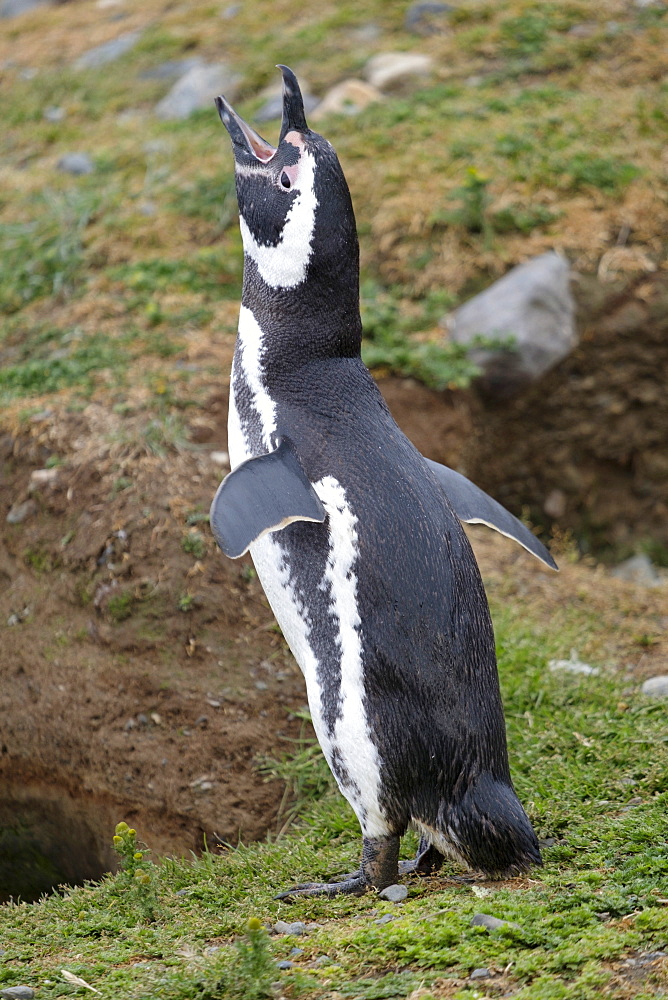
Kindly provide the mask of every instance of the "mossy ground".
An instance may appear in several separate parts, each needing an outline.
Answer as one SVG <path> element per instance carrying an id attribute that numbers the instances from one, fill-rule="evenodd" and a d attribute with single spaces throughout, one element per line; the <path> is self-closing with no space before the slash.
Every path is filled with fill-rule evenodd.
<path id="1" fill-rule="evenodd" d="M 351 185 L 359 220 L 368 325 L 392 335 L 418 329 L 418 342 L 432 337 L 440 311 L 529 255 L 558 246 L 582 269 L 640 275 L 662 266 L 668 209 L 665 192 L 668 91 L 664 78 L 668 20 L 663 4 L 640 7 L 620 1 L 461 3 L 449 18 L 446 33 L 421 40 L 403 30 L 404 3 L 322 3 L 297 10 L 288 2 L 244 4 L 229 20 L 210 2 L 171 6 L 147 0 L 120 12 L 92 3 L 55 5 L 0 26 L 0 54 L 12 93 L 3 106 L 0 283 L 0 399 L 8 426 L 22 425 L 37 410 L 75 411 L 93 401 L 112 416 L 94 444 L 160 456 L 183 445 L 183 412 L 198 405 L 221 380 L 210 346 L 232 344 L 241 278 L 241 251 L 234 210 L 229 144 L 212 108 L 176 125 L 160 122 L 151 113 L 166 87 L 139 74 L 164 60 L 190 54 L 229 59 L 244 76 L 237 107 L 251 122 L 277 61 L 289 63 L 320 94 L 345 76 L 357 76 L 375 50 L 420 48 L 436 59 L 435 78 L 418 91 L 371 107 L 355 120 L 334 116 L 318 125 L 336 145 Z M 278 768 L 302 789 L 297 822 L 275 841 L 150 868 L 150 903 L 122 876 L 0 911 L 0 985 L 26 983 L 44 998 L 88 994 L 60 971 L 82 978 L 104 997 L 216 1000 L 281 995 L 288 997 L 495 997 L 572 1000 L 605 996 L 648 998 L 668 991 L 665 964 L 641 956 L 668 946 L 665 707 L 639 697 L 635 669 L 666 620 L 618 590 L 610 607 L 589 588 L 565 597 L 562 611 L 540 618 L 532 591 L 522 596 L 497 581 L 492 596 L 515 782 L 541 837 L 555 841 L 545 849 L 545 867 L 525 879 L 502 883 L 411 882 L 408 900 L 399 907 L 363 898 L 276 903 L 275 891 L 305 877 L 330 877 L 354 867 L 359 849 L 357 825 L 309 751 Z M 72 60 L 93 45 L 139 26 L 145 31 L 137 47 L 102 73 L 73 71 Z M 602 671 L 596 678 L 552 675 L 545 664 L 574 646 Z M 247 920 L 313 920 L 318 928 L 304 938 L 265 938 Z M 61 154 L 76 148 L 90 151 L 96 170 L 75 179 L 54 169 Z M 517 924 L 492 934 L 469 925 L 478 910 Z M 379 365 L 402 367 L 407 349 L 391 337 Z M 135 598 L 128 590 L 108 612 L 122 620 Z M 273 969 L 296 945 L 304 951 L 287 971 Z M 43 110 L 56 104 L 67 112 L 62 123 L 47 122 Z M 196 557 L 200 542 L 193 531 L 179 545 Z M 469 980 L 478 966 L 490 969 L 491 979 Z M 49 572 L 35 549 L 33 570 Z"/>
<path id="2" fill-rule="evenodd" d="M 663 69 L 668 23 L 662 4 L 641 7 L 621 1 L 462 3 L 445 19 L 445 31 L 421 39 L 404 30 L 405 3 L 370 0 L 355 5 L 324 2 L 296 14 L 289 4 L 263 1 L 241 6 L 229 17 L 203 1 L 167 8 L 160 0 L 148 0 L 139 7 L 100 8 L 89 2 L 37 10 L 0 27 L 0 55 L 13 97 L 3 109 L 0 300 L 9 317 L 0 325 L 1 399 L 3 404 L 63 389 L 70 395 L 120 396 L 133 390 L 147 407 L 155 403 L 156 382 L 172 385 L 175 363 L 191 360 L 194 340 L 232 335 L 242 273 L 229 142 L 212 107 L 178 123 L 160 121 L 151 110 L 170 84 L 144 75 L 163 61 L 190 55 L 229 60 L 242 78 L 236 106 L 250 121 L 262 102 L 261 87 L 277 82 L 276 61 L 291 63 L 318 96 L 345 76 L 359 76 L 375 51 L 418 48 L 434 58 L 434 75 L 407 96 L 388 96 L 355 118 L 334 114 L 317 125 L 336 145 L 352 189 L 359 222 L 368 327 L 381 346 L 369 355 L 372 361 L 446 385 L 449 371 L 435 348 L 418 360 L 406 360 L 407 329 L 430 341 L 443 310 L 530 254 L 554 247 L 567 251 L 577 268 L 640 275 L 661 263 L 668 213 L 664 187 L 668 97 Z M 135 48 L 102 70 L 75 70 L 72 62 L 91 46 L 136 28 L 144 32 Z M 75 149 L 88 150 L 96 170 L 76 179 L 55 169 L 60 156 Z M 197 403 L 200 374 L 174 395 Z M 61 107 L 64 120 L 48 121 L 45 110 Z M 461 368 L 455 363 L 450 382 L 461 382 Z"/>
<path id="3" fill-rule="evenodd" d="M 642 955 L 667 949 L 668 767 L 664 704 L 643 698 L 632 678 L 634 647 L 642 657 L 642 637 L 622 638 L 634 600 L 622 587 L 604 619 L 583 600 L 573 600 L 547 622 L 531 612 L 531 593 L 515 600 L 511 611 L 501 578 L 490 585 L 514 779 L 540 837 L 550 845 L 544 848 L 545 866 L 524 878 L 498 883 L 453 881 L 454 868 L 426 881 L 408 880 L 409 897 L 401 906 L 382 902 L 372 892 L 358 899 L 275 901 L 275 892 L 305 878 L 331 878 L 356 866 L 360 837 L 354 816 L 332 788 L 322 759 L 305 745 L 291 761 L 269 766 L 299 790 L 299 812 L 278 838 L 199 858 L 163 861 L 158 867 L 136 862 L 151 879 L 145 886 L 120 873 L 95 885 L 63 891 L 36 904 L 7 905 L 0 912 L 0 936 L 4 950 L 0 984 L 31 984 L 42 998 L 75 995 L 78 988 L 62 980 L 61 968 L 82 978 L 106 997 L 150 998 L 303 997 L 418 998 L 511 996 L 536 1000 L 582 1000 L 604 996 L 648 998 L 668 989 L 665 961 Z M 246 922 L 254 917 L 268 928 L 277 920 L 314 922 L 318 926 L 305 937 L 256 935 L 254 960 Z M 595 677 L 550 672 L 546 661 L 573 646 L 601 671 Z M 471 925 L 471 917 L 481 911 L 510 922 L 496 933 Z M 489 979 L 469 980 L 472 970 L 488 968 Z M 415 839 L 408 835 L 403 851 L 414 851 Z M 290 960 L 293 968 L 282 971 L 273 963 Z M 393 921 L 376 923 L 386 913 Z"/>

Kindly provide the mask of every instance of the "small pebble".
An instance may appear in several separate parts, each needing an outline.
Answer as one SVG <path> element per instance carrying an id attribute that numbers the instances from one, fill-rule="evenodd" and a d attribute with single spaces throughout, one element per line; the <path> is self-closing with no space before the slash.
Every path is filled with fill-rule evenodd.
<path id="1" fill-rule="evenodd" d="M 289 955 L 292 957 L 298 957 L 304 954 L 304 950 L 300 948 L 296 947 L 294 947 L 290 950 Z"/>
<path id="2" fill-rule="evenodd" d="M 57 106 L 48 106 L 43 113 L 43 117 L 48 121 L 54 123 L 62 121 L 65 117 L 66 113 L 63 107 Z"/>
<path id="3" fill-rule="evenodd" d="M 454 9 L 451 5 L 438 2 L 416 2 L 410 6 L 404 17 L 404 26 L 406 30 L 425 36 L 441 33 L 445 30 L 444 20 L 446 15 Z"/>
<path id="4" fill-rule="evenodd" d="M 470 975 L 470 979 L 475 980 L 489 978 L 491 977 L 491 973 L 489 969 L 484 967 L 479 967 L 481 968 L 474 969 Z"/>
<path id="5" fill-rule="evenodd" d="M 72 152 L 64 155 L 58 161 L 57 166 L 58 170 L 77 176 L 93 173 L 94 168 L 92 158 L 85 153 Z"/>
<path id="6" fill-rule="evenodd" d="M 24 521 L 37 512 L 37 506 L 34 500 L 29 499 L 21 503 L 14 504 L 6 516 L 6 520 L 8 524 L 18 524 Z"/>
<path id="7" fill-rule="evenodd" d="M 595 676 L 599 674 L 599 669 L 581 661 L 576 650 L 572 649 L 570 659 L 552 660 L 548 661 L 548 668 L 553 672 L 565 671 L 569 673 Z"/>
<path id="8" fill-rule="evenodd" d="M 334 964 L 333 963 L 332 959 L 328 956 L 322 955 L 315 959 L 313 964 L 316 966 L 321 966 Z"/>
<path id="9" fill-rule="evenodd" d="M 35 995 L 34 991 L 29 987 L 25 986 L 16 986 L 14 987 L 10 987 L 0 990 L 0 997 L 5 998 L 5 1000 L 32 1000 Z"/>
<path id="10" fill-rule="evenodd" d="M 31 609 L 28 607 L 24 607 L 22 611 L 17 612 L 13 613 L 8 617 L 7 621 L 7 625 L 11 627 L 21 624 L 29 615 Z"/>
<path id="11" fill-rule="evenodd" d="M 396 903 L 401 902 L 406 899 L 408 892 L 405 886 L 394 884 L 385 888 L 378 894 L 381 899 Z"/>
<path id="12" fill-rule="evenodd" d="M 471 926 L 481 926 L 485 928 L 490 932 L 508 926 L 517 927 L 518 925 L 512 923 L 487 914 L 478 913 L 474 915 L 471 921 Z"/>
<path id="13" fill-rule="evenodd" d="M 294 963 L 288 960 L 277 961 L 277 968 L 281 970 L 286 970 L 290 969 L 294 967 Z"/>
<path id="14" fill-rule="evenodd" d="M 137 30 L 125 33 L 109 41 L 96 46 L 84 53 L 75 61 L 74 66 L 75 70 L 97 69 L 114 61 L 132 49 L 140 38 L 141 31 Z"/>
<path id="15" fill-rule="evenodd" d="M 668 697 L 668 675 L 657 675 L 647 679 L 643 684 L 641 690 L 644 695 L 652 697 Z"/>
<path id="16" fill-rule="evenodd" d="M 285 935 L 295 935 L 297 936 L 304 935 L 307 931 L 305 923 L 298 921 L 292 923 L 288 923 L 284 921 L 277 921 L 273 926 L 274 933 Z"/>
<path id="17" fill-rule="evenodd" d="M 387 913 L 381 917 L 375 920 L 374 922 L 379 925 L 384 925 L 396 919 L 395 915 Z"/>

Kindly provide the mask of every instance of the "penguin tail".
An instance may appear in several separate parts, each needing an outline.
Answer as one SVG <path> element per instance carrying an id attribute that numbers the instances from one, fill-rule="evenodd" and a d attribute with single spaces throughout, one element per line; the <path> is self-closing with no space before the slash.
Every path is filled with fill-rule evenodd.
<path id="1" fill-rule="evenodd" d="M 471 868 L 483 872 L 491 879 L 508 878 L 525 872 L 533 866 L 542 866 L 539 844 L 530 822 L 511 785 L 488 774 L 475 778 L 457 801 L 443 804 L 435 824 L 416 823 L 427 835 L 436 848 L 446 855 L 457 858 Z"/>

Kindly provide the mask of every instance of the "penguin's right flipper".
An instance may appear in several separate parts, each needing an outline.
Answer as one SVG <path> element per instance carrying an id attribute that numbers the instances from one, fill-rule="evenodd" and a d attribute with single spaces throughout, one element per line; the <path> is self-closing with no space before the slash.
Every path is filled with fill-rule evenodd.
<path id="1" fill-rule="evenodd" d="M 270 453 L 247 460 L 230 473 L 219 486 L 210 509 L 210 524 L 217 543 L 228 557 L 237 558 L 243 555 L 252 543 L 268 532 L 278 531 L 297 520 L 325 522 L 326 512 L 303 469 L 290 438 L 278 438 L 276 449 Z"/>
<path id="2" fill-rule="evenodd" d="M 481 523 L 516 541 L 551 569 L 558 570 L 558 566 L 547 549 L 525 525 L 495 500 L 461 474 L 439 463 L 425 459 L 428 466 L 438 481 L 451 503 L 459 519 L 467 523 Z"/>

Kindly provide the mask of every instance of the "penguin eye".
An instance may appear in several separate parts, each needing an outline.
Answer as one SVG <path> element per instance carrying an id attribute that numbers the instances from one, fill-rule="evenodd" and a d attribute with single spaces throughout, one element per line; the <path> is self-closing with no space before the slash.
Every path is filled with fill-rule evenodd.
<path id="1" fill-rule="evenodd" d="M 287 171 L 283 170 L 281 175 L 280 180 L 282 187 L 286 189 L 291 189 L 292 183 Z"/>

